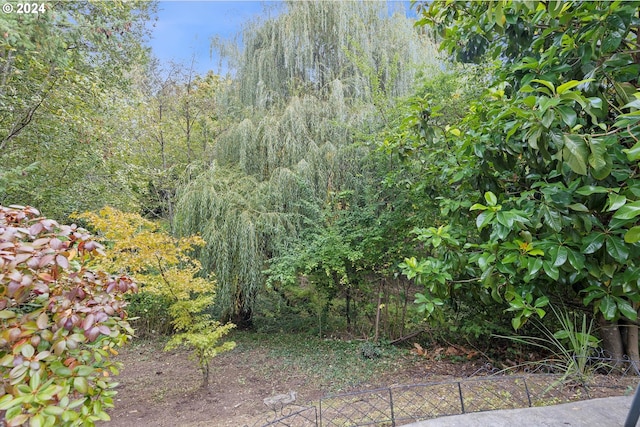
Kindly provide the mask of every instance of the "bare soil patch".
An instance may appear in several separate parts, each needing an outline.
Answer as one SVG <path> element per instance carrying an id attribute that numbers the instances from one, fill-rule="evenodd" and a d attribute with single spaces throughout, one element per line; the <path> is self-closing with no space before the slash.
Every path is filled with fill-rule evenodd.
<path id="1" fill-rule="evenodd" d="M 185 350 L 166 352 L 162 350 L 163 342 L 136 342 L 122 350 L 117 359 L 124 365 L 118 378 L 119 384 L 114 408 L 109 411 L 112 421 L 99 424 L 108 427 L 153 426 L 190 426 L 237 427 L 258 425 L 273 414 L 263 403 L 263 399 L 292 390 L 297 392 L 296 405 L 314 404 L 325 395 L 396 385 L 443 381 L 466 377 L 477 371 L 484 363 L 479 360 L 453 363 L 445 360 L 430 360 L 416 355 L 407 350 L 392 349 L 375 360 L 364 359 L 358 352 L 358 343 L 346 344 L 313 339 L 302 336 L 282 341 L 239 336 L 236 350 L 219 355 L 212 362 L 208 389 L 201 388 L 202 378 L 196 363 L 189 358 L 189 352 Z M 620 390 L 612 390 L 611 394 L 620 394 Z M 310 342 L 295 342 L 306 339 Z"/>

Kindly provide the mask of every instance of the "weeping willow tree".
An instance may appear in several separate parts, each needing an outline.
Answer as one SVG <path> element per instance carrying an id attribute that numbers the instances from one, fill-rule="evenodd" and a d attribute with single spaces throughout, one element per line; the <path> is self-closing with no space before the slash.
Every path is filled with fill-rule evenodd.
<path id="1" fill-rule="evenodd" d="M 265 255 L 269 241 L 281 235 L 293 232 L 297 226 L 295 217 L 283 213 L 286 207 L 279 204 L 279 200 L 269 199 L 270 195 L 279 193 L 269 188 L 271 182 L 262 182 L 231 167 L 219 167 L 215 162 L 210 169 L 186 185 L 182 190 L 180 209 L 176 218 L 180 233 L 196 229 L 208 243 L 197 251 L 204 270 L 215 272 L 218 283 L 218 304 L 222 309 L 223 317 L 241 327 L 250 325 L 255 300 L 263 282 L 262 273 Z M 291 195 L 294 191 L 291 178 L 296 178 L 283 170 L 278 180 Z M 279 207 L 283 209 L 275 210 L 269 207 Z"/>
<path id="2" fill-rule="evenodd" d="M 293 2 L 286 3 L 282 12 L 274 17 L 247 25 L 242 35 L 244 49 L 224 49 L 237 54 L 229 62 L 236 64 L 236 77 L 224 96 L 227 115 L 234 118 L 235 124 L 216 141 L 214 166 L 197 179 L 189 183 L 182 192 L 176 219 L 177 230 L 186 235 L 200 233 L 209 244 L 200 253 L 201 264 L 217 275 L 219 290 L 219 304 L 229 319 L 240 325 L 250 322 L 256 295 L 264 285 L 263 271 L 268 260 L 295 238 L 300 229 L 316 216 L 332 193 L 367 184 L 358 180 L 358 159 L 366 154 L 366 148 L 351 149 L 348 156 L 342 155 L 345 149 L 352 146 L 357 135 L 375 132 L 384 122 L 385 113 L 394 98 L 408 93 L 419 67 L 437 67 L 436 51 L 432 42 L 414 29 L 412 21 L 402 12 L 390 14 L 385 2 Z"/>
<path id="3" fill-rule="evenodd" d="M 369 98 L 371 90 L 367 74 L 363 73 L 358 62 L 368 65 L 381 79 L 389 95 L 401 95 L 412 85 L 413 73 L 405 66 L 424 62 L 425 53 L 429 57 L 429 48 L 416 32 L 404 14 L 396 13 L 391 16 L 385 2 L 288 2 L 287 12 L 273 19 L 248 26 L 243 35 L 246 45 L 239 57 L 238 66 L 238 78 L 240 101 L 245 105 L 253 107 L 268 107 L 274 104 L 285 103 L 293 96 L 302 92 L 312 92 L 320 95 L 330 93 L 332 81 L 340 80 L 349 88 L 351 96 L 357 98 Z M 359 61 L 354 61 L 354 54 L 359 55 Z"/>

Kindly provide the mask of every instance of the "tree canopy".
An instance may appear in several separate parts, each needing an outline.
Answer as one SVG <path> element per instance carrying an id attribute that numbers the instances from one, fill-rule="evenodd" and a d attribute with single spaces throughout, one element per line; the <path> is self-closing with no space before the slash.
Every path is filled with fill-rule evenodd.
<path id="1" fill-rule="evenodd" d="M 459 168 L 447 166 L 449 184 L 458 185 L 460 178 L 472 179 L 473 186 L 460 196 L 478 202 L 469 208 L 480 236 L 466 240 L 468 262 L 473 266 L 469 288 L 504 302 L 514 315 L 513 326 L 518 329 L 531 315 L 543 316 L 550 299 L 582 302 L 603 318 L 605 346 L 616 356 L 622 356 L 622 341 L 618 328 L 606 328 L 626 319 L 635 322 L 640 301 L 637 260 L 639 255 L 637 218 L 640 206 L 637 167 L 640 108 L 638 38 L 640 21 L 637 2 L 500 2 L 437 2 L 422 6 L 422 25 L 431 25 L 442 38 L 441 47 L 457 60 L 468 62 L 491 61 L 495 64 L 489 87 L 457 126 L 429 134 L 433 142 L 454 147 Z M 435 285 L 433 272 L 420 270 L 417 263 L 407 263 L 408 274 L 423 276 L 432 302 L 451 296 L 447 287 Z M 637 328 L 626 327 L 627 353 L 637 361 Z M 464 241 L 467 222 L 450 222 L 451 229 Z M 437 267 L 436 272 L 451 271 L 451 264 Z M 422 234 L 435 247 L 435 236 Z"/>
<path id="2" fill-rule="evenodd" d="M 409 91 L 418 66 L 437 65 L 432 42 L 412 28 L 412 22 L 400 14 L 389 15 L 385 2 L 288 2 L 282 14 L 248 26 L 243 35 L 244 47 L 237 60 L 237 75 L 225 97 L 225 115 L 232 117 L 234 124 L 218 138 L 214 152 L 216 163 L 203 176 L 189 183 L 180 199 L 176 225 L 182 233 L 200 232 L 210 244 L 200 252 L 203 265 L 215 272 L 219 280 L 221 297 L 230 296 L 222 306 L 236 323 L 248 322 L 257 290 L 264 288 L 264 270 L 269 259 L 277 256 L 304 227 L 305 221 L 313 221 L 330 196 L 358 185 L 358 164 L 367 150 L 363 147 L 355 155 L 351 147 L 361 132 L 379 130 L 393 97 Z"/>
<path id="3" fill-rule="evenodd" d="M 121 2 L 81 1 L 75 2 L 45 2 L 40 13 L 21 14 L 15 13 L 2 14 L 0 21 L 3 32 L 0 43 L 0 156 L 3 166 L 0 176 L 0 203 L 19 203 L 39 206 L 42 211 L 56 218 L 64 217 L 75 210 L 102 207 L 99 195 L 107 195 L 120 206 L 132 208 L 125 178 L 118 169 L 122 159 L 118 155 L 120 139 L 113 138 L 117 126 L 116 113 L 121 106 L 117 96 L 127 90 L 128 73 L 134 65 L 146 60 L 147 51 L 142 44 L 148 34 L 147 23 L 155 9 L 154 2 Z M 60 204 L 67 190 L 77 195 Z"/>

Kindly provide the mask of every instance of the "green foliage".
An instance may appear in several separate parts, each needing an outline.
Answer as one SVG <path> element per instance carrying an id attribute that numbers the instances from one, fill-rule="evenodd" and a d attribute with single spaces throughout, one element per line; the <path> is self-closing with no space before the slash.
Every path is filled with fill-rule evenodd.
<path id="1" fill-rule="evenodd" d="M 84 219 L 101 234 L 107 246 L 106 256 L 99 260 L 103 265 L 129 273 L 139 282 L 142 290 L 170 300 L 169 313 L 173 325 L 177 334 L 167 343 L 167 350 L 184 345 L 194 350 L 194 356 L 198 362 L 203 375 L 203 387 L 208 386 L 209 368 L 209 360 L 221 352 L 232 349 L 235 344 L 231 342 L 221 344 L 217 342 L 233 328 L 233 324 L 222 325 L 205 312 L 213 303 L 215 294 L 215 281 L 197 276 L 200 272 L 200 263 L 189 255 L 194 248 L 203 246 L 205 242 L 199 237 L 175 238 L 160 230 L 157 224 L 143 218 L 139 214 L 124 213 L 108 207 L 97 213 L 85 213 L 79 216 Z M 154 313 L 144 313 L 148 316 Z"/>
<path id="2" fill-rule="evenodd" d="M 443 36 L 442 47 L 463 62 L 500 60 L 491 76 L 492 84 L 477 102 L 472 103 L 464 120 L 454 130 L 425 132 L 427 143 L 451 147 L 453 154 L 436 160 L 436 166 L 449 165 L 447 177 L 468 178 L 472 186 L 461 193 L 465 199 L 479 201 L 484 193 L 484 201 L 469 207 L 470 212 L 445 193 L 440 206 L 455 213 L 449 225 L 465 236 L 469 271 L 452 275 L 453 283 L 470 273 L 482 286 L 469 288 L 471 292 L 488 295 L 513 313 L 513 326 L 518 329 L 531 315 L 543 316 L 551 295 L 581 300 L 609 320 L 637 318 L 636 309 L 640 298 L 638 276 L 640 248 L 635 242 L 638 193 L 637 159 L 633 154 L 638 138 L 636 91 L 639 64 L 635 53 L 638 27 L 637 2 L 507 2 L 435 3 L 423 8 L 423 24 L 430 23 Z M 452 272 L 452 266 L 446 262 L 441 270 Z M 427 174 L 422 179 L 437 179 L 439 175 Z"/>
<path id="3" fill-rule="evenodd" d="M 434 63 L 435 45 L 428 39 L 420 37 L 404 14 L 398 12 L 389 17 L 388 5 L 385 1 L 355 2 L 302 2 L 290 1 L 281 3 L 282 12 L 274 17 L 247 25 L 242 33 L 244 49 L 226 49 L 227 52 L 237 52 L 238 76 L 237 80 L 241 105 L 261 109 L 287 105 L 290 99 L 313 93 L 332 96 L 336 83 L 355 91 L 347 96 L 367 100 L 363 108 L 370 107 L 371 96 L 382 86 L 390 97 L 404 95 L 413 83 L 415 64 Z M 424 55 L 427 48 L 430 54 Z"/>
<path id="4" fill-rule="evenodd" d="M 141 207 L 143 217 L 168 221 L 172 231 L 178 187 L 202 171 L 211 160 L 213 148 L 211 142 L 221 130 L 218 118 L 217 92 L 223 81 L 211 72 L 203 76 L 196 75 L 193 68 L 175 64 L 164 68 L 154 61 L 144 67 L 137 69 L 132 78 L 131 98 L 136 101 L 123 106 L 122 117 L 136 117 L 135 122 L 125 121 L 125 132 L 131 136 L 131 143 L 124 146 L 127 156 L 127 167 L 131 174 L 129 184 Z"/>
<path id="5" fill-rule="evenodd" d="M 123 165 L 119 146 L 126 138 L 117 132 L 123 117 L 118 114 L 129 95 L 126 91 L 130 72 L 134 65 L 146 61 L 147 53 L 142 44 L 149 31 L 148 20 L 155 9 L 155 3 L 143 1 L 121 2 L 75 1 L 71 2 L 44 2 L 40 13 L 19 14 L 9 13 L 0 15 L 0 106 L 0 157 L 4 170 L 22 170 L 20 179 L 14 180 L 0 192 L 0 204 L 16 203 L 36 205 L 50 217 L 63 218 L 74 211 L 101 207 L 106 197 L 114 206 L 131 207 Z"/>
<path id="6" fill-rule="evenodd" d="M 154 293 L 142 291 L 135 294 L 127 296 L 127 307 L 130 317 L 130 322 L 135 331 L 137 338 L 146 339 L 153 339 L 159 336 L 170 335 L 174 330 L 169 313 L 170 307 L 173 301 L 172 298 Z"/>
<path id="7" fill-rule="evenodd" d="M 218 342 L 236 326 L 230 323 L 223 325 L 216 321 L 211 320 L 207 315 L 192 312 L 191 308 L 194 304 L 190 301 L 188 307 L 184 307 L 184 302 L 172 306 L 173 315 L 176 316 L 176 328 L 178 333 L 173 336 L 165 346 L 165 350 L 169 350 L 184 346 L 193 350 L 193 357 L 199 365 L 203 375 L 203 386 L 205 389 L 208 385 L 209 371 L 209 361 L 220 353 L 231 350 L 235 347 L 235 342 L 230 341 L 222 343 Z M 208 305 L 212 301 L 207 301 Z"/>
<path id="8" fill-rule="evenodd" d="M 554 332 L 539 322 L 533 322 L 537 329 L 542 333 L 542 337 L 520 336 L 500 336 L 504 338 L 533 347 L 541 348 L 550 354 L 550 358 L 535 363 L 549 364 L 556 369 L 560 369 L 562 373 L 561 382 L 571 381 L 582 384 L 601 366 L 590 363 L 589 358 L 598 346 L 599 341 L 593 334 L 593 321 L 587 321 L 587 315 L 583 313 L 581 317 L 574 313 L 570 313 L 566 309 L 560 310 L 550 306 L 561 329 Z"/>
<path id="9" fill-rule="evenodd" d="M 208 171 L 192 181 L 181 191 L 175 229 L 184 235 L 199 233 L 210 243 L 198 252 L 204 268 L 215 273 L 220 285 L 218 303 L 223 313 L 240 326 L 250 326 L 259 292 L 265 289 L 265 265 L 289 287 L 281 292 L 291 295 L 299 273 L 313 275 L 313 287 L 324 293 L 319 299 L 324 307 L 310 306 L 315 318 L 321 319 L 336 295 L 349 298 L 368 287 L 361 272 L 355 275 L 350 271 L 365 263 L 367 255 L 354 245 L 355 236 L 323 217 L 325 211 L 342 216 L 336 207 L 344 195 L 355 194 L 359 209 L 344 209 L 355 216 L 360 214 L 369 221 L 368 212 L 360 204 L 362 190 L 369 186 L 375 209 L 384 204 L 375 194 L 379 180 L 363 164 L 369 148 L 355 143 L 362 134 L 368 137 L 380 127 L 394 96 L 408 93 L 416 73 L 415 64 L 438 64 L 435 55 L 424 55 L 424 51 L 435 51 L 431 40 L 421 36 L 403 14 L 390 15 L 384 2 L 287 2 L 281 14 L 248 25 L 243 34 L 244 49 L 224 49 L 235 53 L 236 78 L 221 95 L 225 97 L 223 119 L 232 123 L 217 141 L 214 153 L 216 160 Z M 296 261 L 295 248 L 307 248 L 312 246 L 318 254 L 307 251 Z M 352 299 L 344 304 L 347 311 L 355 303 Z"/>
<path id="10" fill-rule="evenodd" d="M 504 330 L 501 317 L 495 315 L 497 305 L 486 290 L 478 286 L 480 279 L 469 260 L 466 243 L 477 236 L 475 221 L 467 213 L 476 194 L 473 187 L 477 180 L 470 161 L 451 155 L 459 150 L 460 123 L 474 97 L 481 92 L 473 83 L 487 80 L 482 67 L 450 66 L 438 75 L 424 76 L 416 94 L 398 103 L 397 117 L 384 133 L 378 151 L 388 163 L 383 167 L 387 201 L 395 209 L 379 220 L 388 226 L 391 232 L 385 236 L 385 243 L 396 242 L 397 247 L 392 252 L 396 258 L 405 258 L 398 266 L 399 271 L 419 287 L 414 300 L 417 308 L 433 327 L 432 334 L 436 340 L 467 342 Z"/>
<path id="11" fill-rule="evenodd" d="M 443 298 L 448 297 L 449 287 L 447 283 L 453 279 L 444 263 L 448 266 L 456 261 L 447 256 L 460 246 L 458 240 L 453 237 L 448 226 L 441 226 L 437 228 L 431 227 L 424 229 L 417 228 L 412 231 L 417 235 L 416 240 L 424 242 L 424 249 L 429 251 L 432 256 L 418 261 L 415 257 L 407 258 L 399 266 L 403 274 L 409 279 L 415 279 L 416 283 L 425 287 L 425 294 L 417 292 L 415 303 L 419 306 L 419 311 L 424 313 L 427 317 L 433 314 L 436 307 L 444 304 Z"/>
<path id="12" fill-rule="evenodd" d="M 294 229 L 290 216 L 268 210 L 264 198 L 268 193 L 262 185 L 250 176 L 244 175 L 233 169 L 220 167 L 215 163 L 210 169 L 189 183 L 182 191 L 176 221 L 178 232 L 184 235 L 200 232 L 208 243 L 199 250 L 198 254 L 205 270 L 215 272 L 219 286 L 218 302 L 224 317 L 243 327 L 249 325 L 257 294 L 263 283 L 262 271 L 265 260 L 265 244 Z"/>
<path id="13" fill-rule="evenodd" d="M 72 101 L 71 106 L 83 103 L 76 97 L 86 94 L 99 94 L 106 81 L 118 83 L 117 78 L 125 73 L 127 62 L 133 62 L 144 54 L 139 44 L 147 31 L 144 27 L 145 19 L 154 8 L 153 4 L 143 2 L 121 3 L 107 3 L 96 1 L 85 2 L 46 3 L 40 13 L 19 14 L 15 13 L 3 14 L 1 20 L 4 33 L 0 41 L 0 59 L 2 66 L 2 88 L 0 94 L 6 113 L 0 122 L 0 148 L 4 150 L 12 140 L 30 125 L 35 115 L 46 114 L 44 106 L 63 106 L 65 101 Z M 51 95 L 61 95 L 63 99 L 53 99 Z M 54 31 L 62 27 L 66 31 Z"/>
<path id="14" fill-rule="evenodd" d="M 379 185 L 380 175 L 375 171 L 376 161 L 368 157 L 353 160 L 352 169 L 358 172 L 359 182 L 352 190 L 329 194 L 322 211 L 318 213 L 315 221 L 306 223 L 299 237 L 270 262 L 269 269 L 265 271 L 268 289 L 282 296 L 289 305 L 307 313 L 308 317 L 317 319 L 316 329 L 329 334 L 340 316 L 340 323 L 348 332 L 371 337 L 375 340 L 381 336 L 397 338 L 402 335 L 406 327 L 415 327 L 415 316 L 407 311 L 407 282 L 390 277 L 397 271 L 393 263 L 403 243 L 401 219 L 389 209 L 389 199 Z"/>
<path id="15" fill-rule="evenodd" d="M 27 207 L 0 207 L 0 319 L 2 326 L 0 337 L 0 370 L 2 377 L 0 408 L 7 426 L 28 424 L 33 426 L 74 425 L 93 425 L 98 420 L 110 420 L 104 409 L 112 407 L 116 384 L 111 377 L 118 373 L 118 365 L 111 360 L 111 356 L 117 354 L 116 348 L 125 344 L 133 332 L 126 319 L 124 293 L 137 288 L 134 282 L 126 275 L 110 276 L 104 271 L 93 269 L 95 258 L 103 252 L 102 246 L 94 241 L 86 230 L 74 226 L 66 226 L 40 216 L 37 210 Z"/>
<path id="16" fill-rule="evenodd" d="M 6 198 L 6 194 L 13 192 L 17 188 L 19 188 L 24 185 L 26 181 L 25 177 L 30 173 L 34 172 L 38 166 L 37 162 L 25 167 L 20 167 L 6 168 L 0 171 L 0 195 L 4 195 Z M 6 201 L 0 198 L 0 203 L 4 203 Z"/>
<path id="17" fill-rule="evenodd" d="M 368 359 L 376 359 L 381 357 L 383 352 L 382 348 L 378 344 L 370 342 L 371 341 L 366 341 L 360 345 L 360 353 L 363 358 Z"/>

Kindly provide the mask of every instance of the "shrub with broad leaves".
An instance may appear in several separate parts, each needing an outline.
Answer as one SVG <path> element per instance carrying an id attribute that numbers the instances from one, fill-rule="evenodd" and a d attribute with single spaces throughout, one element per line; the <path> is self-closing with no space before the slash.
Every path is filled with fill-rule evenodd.
<path id="1" fill-rule="evenodd" d="M 36 209 L 22 206 L 0 207 L 0 349 L 0 370 L 2 377 L 0 388 L 0 415 L 7 426 L 28 425 L 32 426 L 93 425 L 96 421 L 110 419 L 104 410 L 113 406 L 116 384 L 112 377 L 118 373 L 118 364 L 110 358 L 117 353 L 116 349 L 126 343 L 134 333 L 126 319 L 124 293 L 136 290 L 136 284 L 127 276 L 115 276 L 91 268 L 92 260 L 104 250 L 86 230 L 73 225 L 60 225 L 56 221 L 42 217 Z"/>

